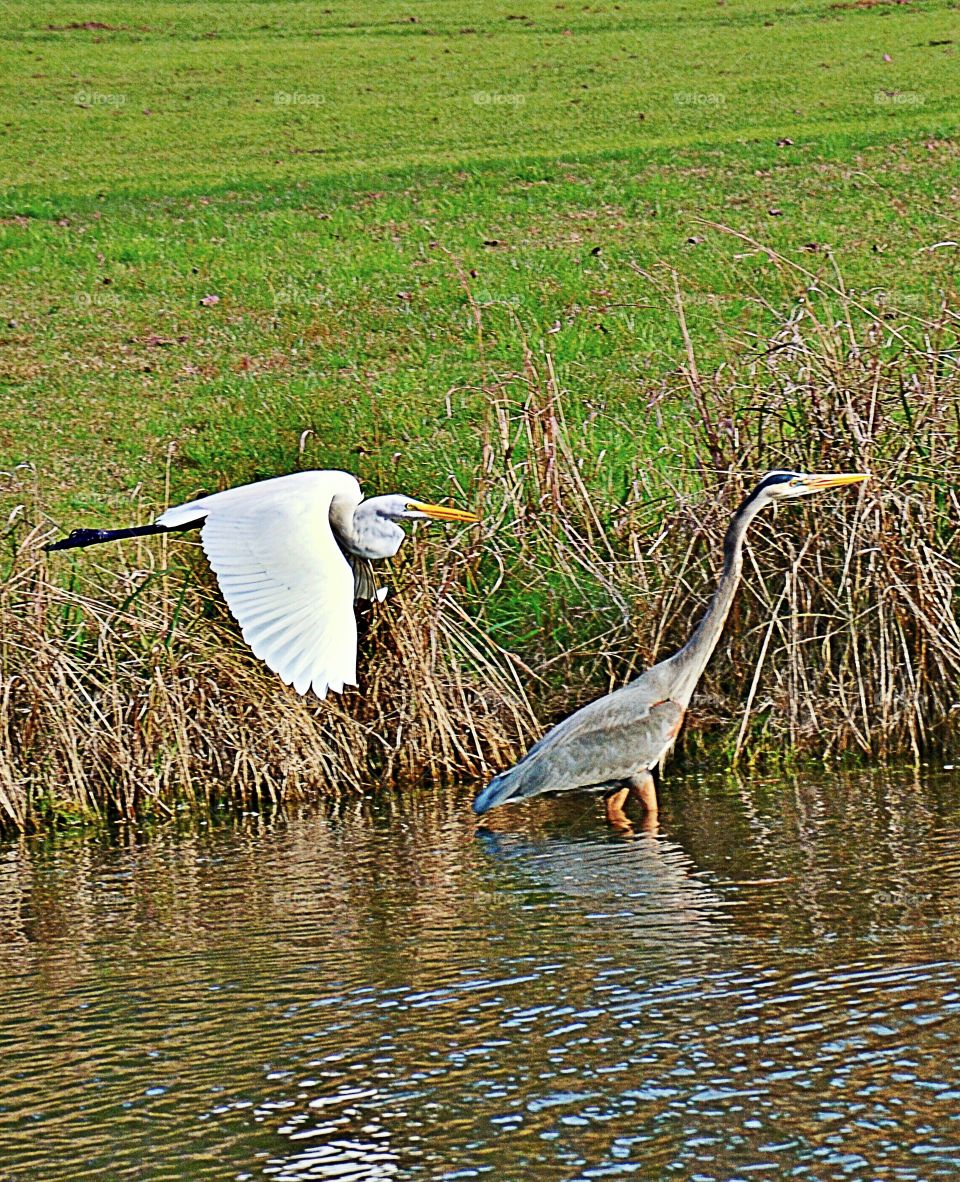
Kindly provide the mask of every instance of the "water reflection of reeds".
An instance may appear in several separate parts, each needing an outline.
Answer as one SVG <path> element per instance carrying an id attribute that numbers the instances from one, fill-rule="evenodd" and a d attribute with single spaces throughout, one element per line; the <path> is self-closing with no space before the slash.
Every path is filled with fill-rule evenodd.
<path id="1" fill-rule="evenodd" d="M 960 977 L 956 938 L 960 822 L 954 780 L 861 774 L 811 781 L 673 780 L 663 793 L 662 834 L 627 838 L 607 832 L 585 797 L 508 811 L 478 839 L 462 793 L 445 791 L 342 804 L 302 816 L 254 817 L 117 843 L 68 840 L 6 847 L 0 868 L 6 1037 L 0 1103 L 9 1120 L 4 1165 L 13 1178 L 135 1177 L 150 1144 L 149 1177 L 260 1174 L 288 1182 L 320 1177 L 425 1177 L 487 1167 L 497 1177 L 579 1178 L 620 1163 L 636 1176 L 735 1174 L 741 1165 L 873 1177 L 926 1178 L 960 1168 L 949 1138 L 960 1060 Z"/>

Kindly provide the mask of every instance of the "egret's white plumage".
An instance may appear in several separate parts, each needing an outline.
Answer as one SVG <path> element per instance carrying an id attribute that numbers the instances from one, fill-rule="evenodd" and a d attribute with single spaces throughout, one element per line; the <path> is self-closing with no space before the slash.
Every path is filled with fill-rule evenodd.
<path id="1" fill-rule="evenodd" d="M 347 499 L 355 509 L 362 499 L 358 482 L 346 472 L 306 472 L 225 491 L 168 511 L 158 519 L 158 525 L 178 524 L 205 514 L 200 539 L 226 602 L 253 652 L 301 695 L 311 688 L 320 697 L 356 683 L 357 628 L 353 608 L 354 574 L 330 527 L 330 507 L 334 497 Z"/>
<path id="2" fill-rule="evenodd" d="M 343 471 L 323 470 L 294 473 L 226 490 L 167 509 L 152 526 L 113 531 L 79 530 L 48 549 L 60 549 L 144 534 L 200 527 L 202 544 L 226 602 L 252 651 L 301 695 L 311 689 L 320 697 L 356 683 L 357 629 L 353 608 L 354 598 L 383 598 L 369 570 L 369 560 L 395 555 L 405 535 L 398 521 L 421 518 L 465 522 L 478 520 L 471 512 L 420 502 L 396 493 L 364 500 L 358 481 Z"/>

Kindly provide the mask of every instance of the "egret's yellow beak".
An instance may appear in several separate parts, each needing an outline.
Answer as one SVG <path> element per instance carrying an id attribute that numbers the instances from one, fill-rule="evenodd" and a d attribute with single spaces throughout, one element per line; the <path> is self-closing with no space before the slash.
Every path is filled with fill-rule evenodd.
<path id="1" fill-rule="evenodd" d="M 473 523 L 477 522 L 481 519 L 476 514 L 450 506 L 439 505 L 414 501 L 408 502 L 408 508 L 422 513 L 434 520 L 443 521 Z"/>
<path id="2" fill-rule="evenodd" d="M 820 491 L 835 487 L 845 486 L 864 481 L 869 478 L 870 473 L 827 473 L 825 474 L 810 474 L 805 477 L 803 483 L 811 491 Z"/>

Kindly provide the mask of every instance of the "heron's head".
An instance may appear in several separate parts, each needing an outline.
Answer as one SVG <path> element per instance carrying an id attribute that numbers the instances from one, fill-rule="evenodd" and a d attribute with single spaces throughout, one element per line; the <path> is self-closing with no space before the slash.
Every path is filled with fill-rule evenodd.
<path id="1" fill-rule="evenodd" d="M 805 496 L 832 488 L 854 484 L 868 479 L 869 473 L 801 473 L 790 471 L 772 471 L 765 475 L 755 489 L 750 499 L 755 498 L 765 504 L 769 502 L 777 503 L 781 501 Z"/>
<path id="2" fill-rule="evenodd" d="M 474 523 L 480 520 L 476 514 L 450 506 L 433 504 L 420 501 L 402 494 L 390 494 L 372 498 L 365 503 L 369 508 L 375 510 L 378 516 L 394 522 L 423 519 L 445 522 L 457 522 Z"/>

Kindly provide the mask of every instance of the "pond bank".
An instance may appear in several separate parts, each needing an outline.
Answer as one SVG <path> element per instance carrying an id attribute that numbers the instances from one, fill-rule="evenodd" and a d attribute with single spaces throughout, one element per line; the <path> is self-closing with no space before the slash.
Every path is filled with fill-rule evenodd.
<path id="1" fill-rule="evenodd" d="M 706 377 L 681 369 L 684 388 L 649 390 L 648 405 L 668 397 L 691 408 L 685 432 L 666 435 L 656 454 L 643 432 L 616 496 L 602 480 L 602 455 L 586 463 L 584 425 L 566 422 L 562 375 L 530 355 L 510 397 L 491 374 L 474 483 L 464 499 L 484 517 L 480 527 L 445 537 L 419 533 L 384 575 L 396 596 L 362 615 L 360 690 L 319 703 L 288 691 L 246 651 L 193 542 L 135 543 L 65 561 L 41 553 L 52 536 L 35 477 L 10 476 L 23 499 L 10 530 L 11 555 L 0 589 L 0 825 L 29 832 L 67 815 L 132 819 L 227 801 L 242 806 L 367 793 L 372 785 L 484 779 L 516 759 L 542 728 L 682 645 L 712 592 L 724 528 L 739 499 L 766 467 L 872 472 L 867 484 L 760 515 L 750 531 L 743 585 L 723 639 L 694 700 L 683 742 L 701 751 L 700 732 L 710 731 L 711 762 L 796 759 L 867 761 L 958 754 L 960 663 L 957 567 L 960 508 L 956 486 L 960 379 L 944 353 L 866 316 L 860 337 L 823 324 L 809 305 L 764 352 Z"/>

